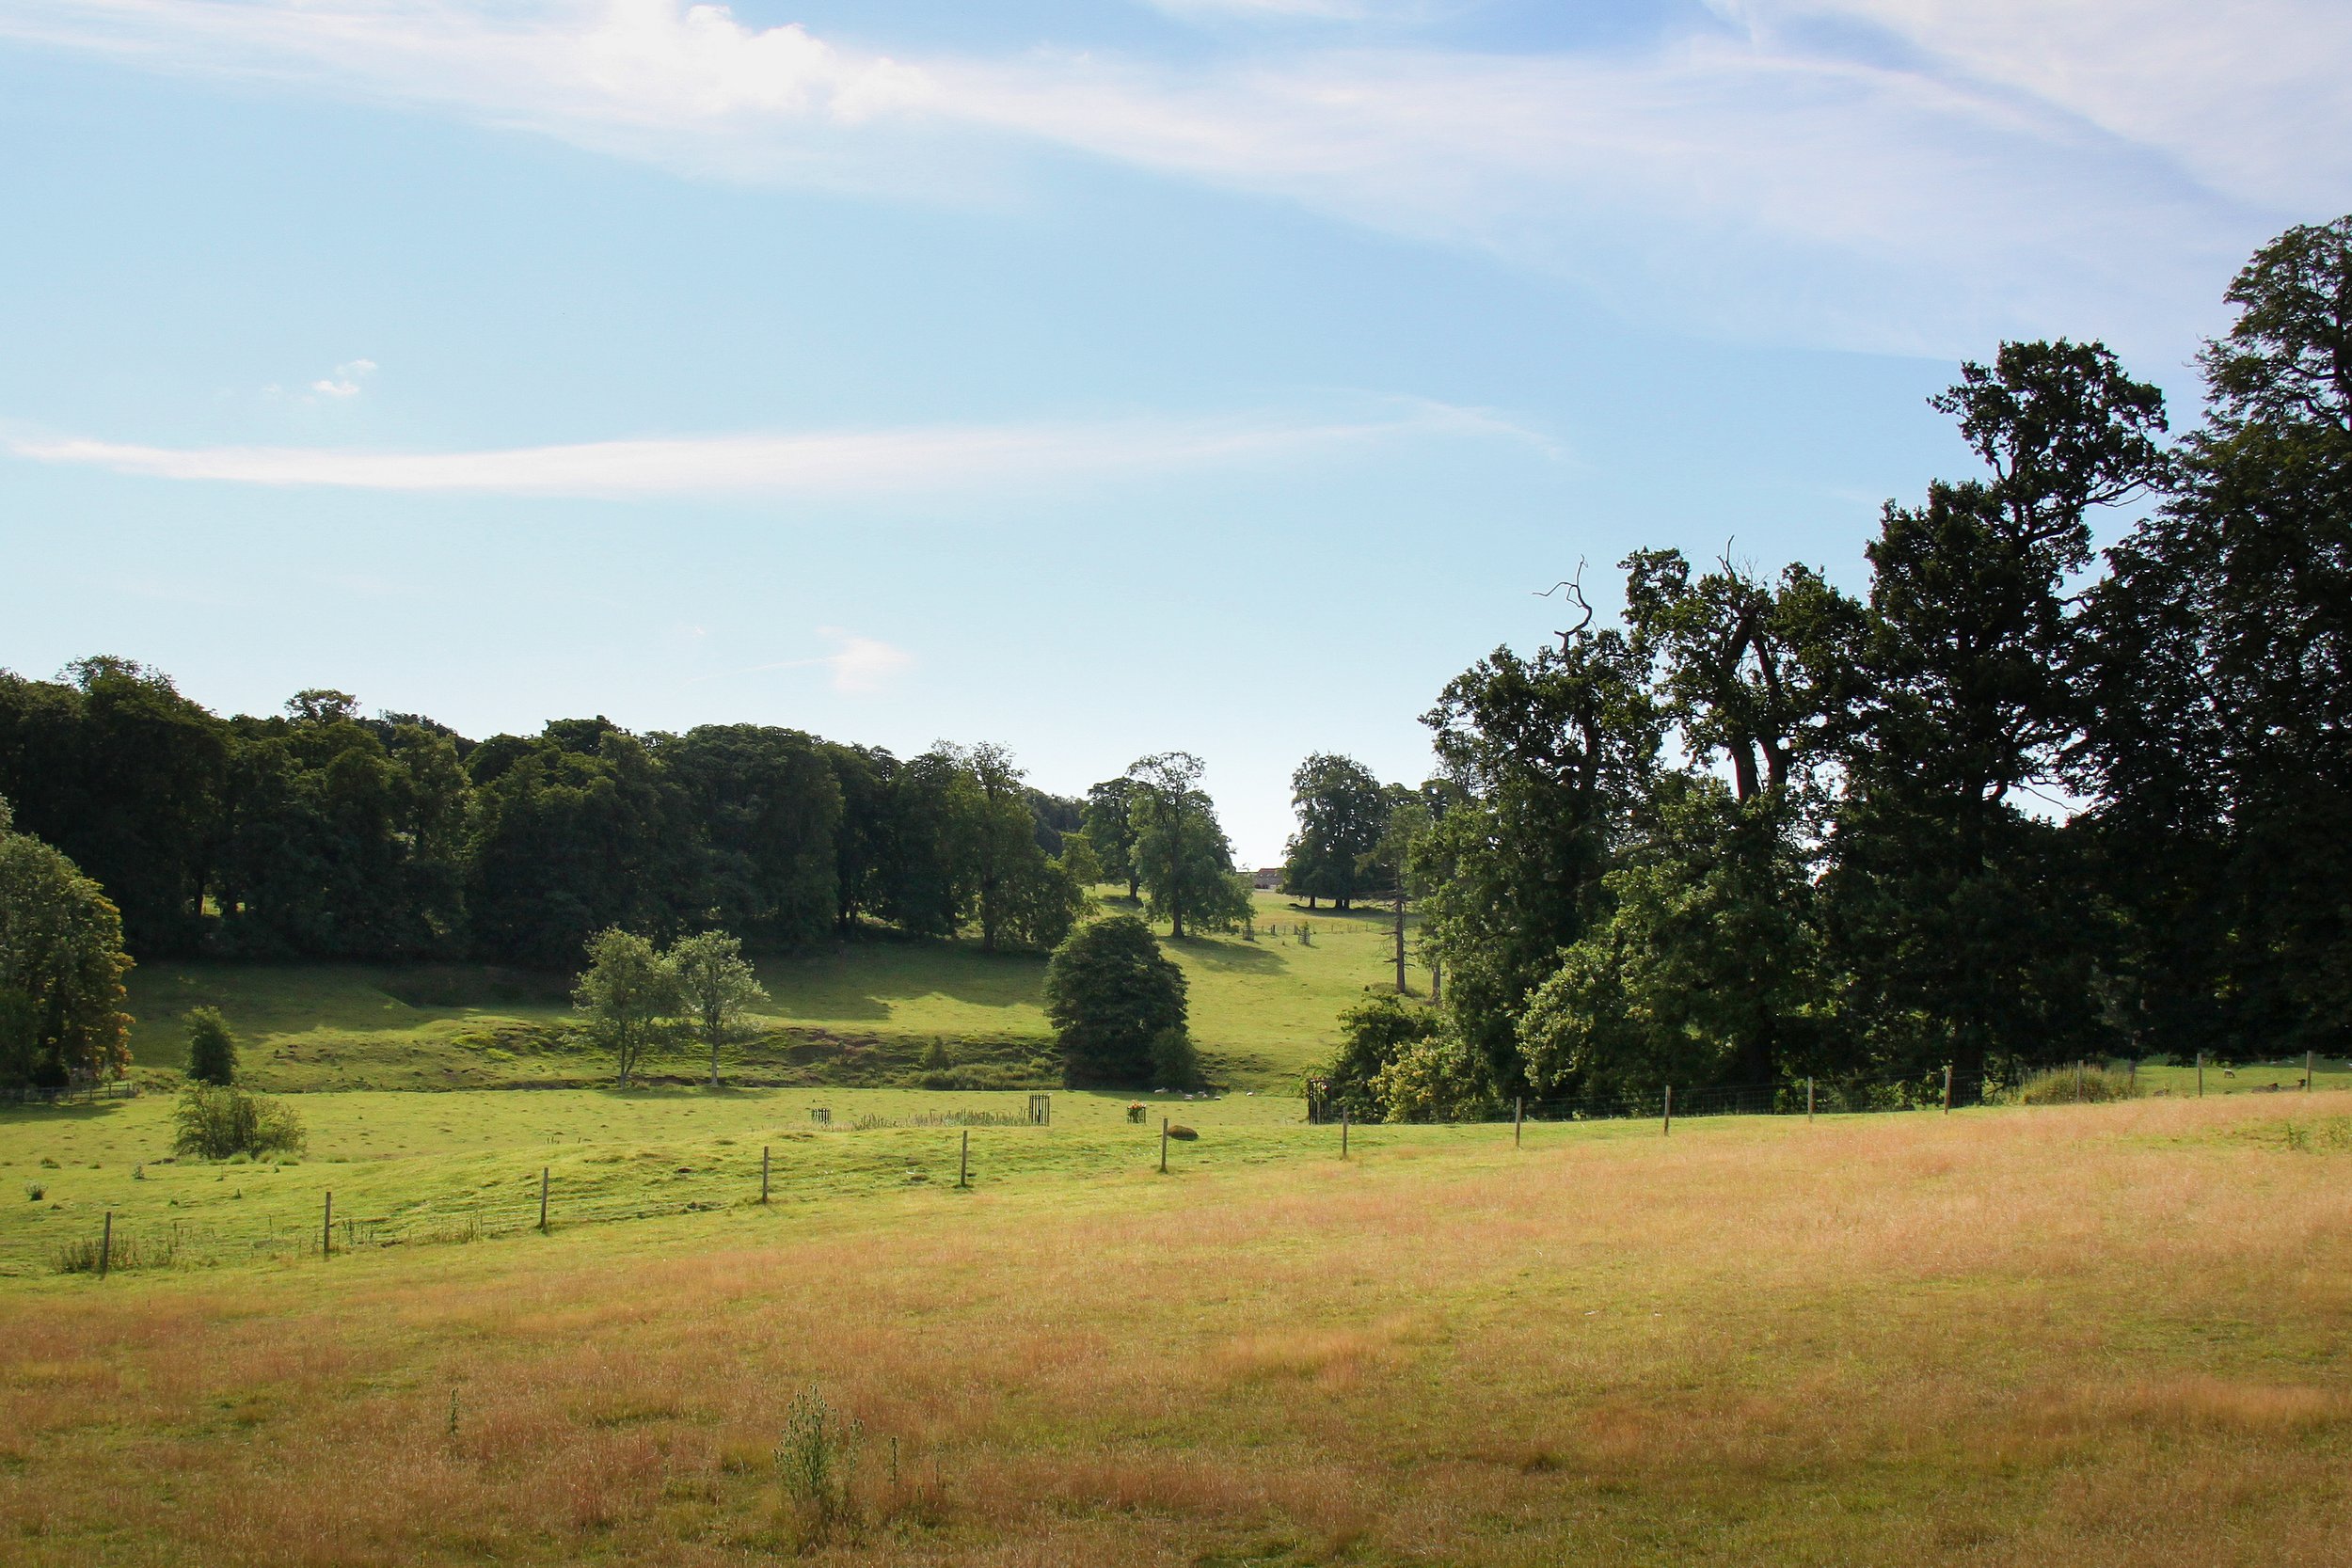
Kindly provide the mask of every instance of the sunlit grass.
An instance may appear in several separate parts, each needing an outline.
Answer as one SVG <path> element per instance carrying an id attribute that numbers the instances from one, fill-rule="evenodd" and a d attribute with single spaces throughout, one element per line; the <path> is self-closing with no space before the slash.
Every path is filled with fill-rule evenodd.
<path id="1" fill-rule="evenodd" d="M 870 1529 L 820 1549 L 825 1561 L 1029 1563 L 1230 1562 L 2259 1564 L 2341 1561 L 2352 1442 L 2352 1140 L 2285 1133 L 2341 1123 L 2352 1105 L 2328 1093 L 1880 1117 L 1534 1129 L 1516 1153 L 1506 1130 L 1377 1130 L 1343 1164 L 1320 1135 L 1236 1100 L 1187 1107 L 1208 1158 L 1263 1140 L 1265 1163 L 1037 1172 L 960 1193 L 935 1184 L 517 1238 L 215 1271 L 0 1283 L 0 1511 L 11 1562 L 750 1562 L 789 1545 L 769 1455 L 791 1395 L 809 1385 L 901 1449 L 900 1491 L 885 1493 L 868 1448 Z M 677 1097 L 613 1105 L 616 1118 L 716 1111 Z M 1099 1134 L 1073 1108 L 1072 1148 Z"/>
<path id="2" fill-rule="evenodd" d="M 591 1052 L 552 1048 L 547 1026 L 569 1021 L 568 978 L 476 966 L 266 965 L 157 962 L 142 965 L 129 977 L 135 1060 L 145 1069 L 177 1069 L 184 1057 L 181 1015 L 199 1004 L 220 1007 L 243 1041 L 247 1079 L 267 1089 L 459 1089 L 518 1082 L 594 1083 L 610 1066 Z M 1053 1043 L 1042 1006 L 1043 958 L 1035 955 L 984 955 L 976 944 L 871 941 L 757 961 L 771 1002 L 754 1022 L 766 1036 L 726 1053 L 727 1071 L 768 1082 L 915 1083 L 935 1044 L 952 1065 L 994 1069 L 1009 1081 L 1047 1086 L 1055 1076 Z M 1289 1089 L 1331 1050 L 1339 1014 L 1370 986 L 1393 985 L 1388 915 L 1377 911 L 1304 912 L 1278 895 L 1258 895 L 1259 921 L 1282 932 L 1209 937 L 1166 944 L 1189 979 L 1193 1031 L 1213 1071 L 1237 1087 Z M 707 1068 L 696 1051 L 658 1053 L 648 1071 L 690 1079 Z M 1426 973 L 1414 965 L 1410 983 L 1424 988 Z"/>

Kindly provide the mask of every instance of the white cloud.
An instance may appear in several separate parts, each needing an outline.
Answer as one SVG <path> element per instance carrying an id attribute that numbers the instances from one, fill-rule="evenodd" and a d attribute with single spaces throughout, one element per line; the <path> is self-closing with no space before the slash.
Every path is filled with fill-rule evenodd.
<path id="1" fill-rule="evenodd" d="M 1026 486 L 1067 479 L 1200 468 L 1420 437 L 1501 436 L 1539 444 L 1541 439 L 1484 412 L 1417 403 L 1355 420 L 1161 420 L 641 439 L 476 451 L 397 452 L 293 447 L 167 448 L 80 438 L 18 438 L 9 444 L 18 455 L 37 461 L 101 467 L 131 475 L 269 486 L 586 497 L 708 494 L 886 494 Z"/>
<path id="2" fill-rule="evenodd" d="M 819 628 L 819 635 L 836 643 L 836 651 L 828 655 L 766 662 L 697 678 L 690 685 L 787 670 L 820 668 L 828 670 L 833 689 L 846 695 L 870 695 L 886 689 L 902 673 L 916 664 L 913 653 L 880 640 L 830 626 Z"/>
<path id="3" fill-rule="evenodd" d="M 847 694 L 867 694 L 881 689 L 915 663 L 914 656 L 905 650 L 878 640 L 830 627 L 821 630 L 839 643 L 838 651 L 818 661 L 829 667 L 834 689 Z"/>
<path id="4" fill-rule="evenodd" d="M 1381 231 L 1484 250 L 1579 279 L 1637 310 L 1744 335 L 1943 352 L 2019 326 L 2120 334 L 2209 307 L 2231 262 L 2284 221 L 2331 216 L 2352 201 L 2352 11 L 2339 0 L 1712 0 L 1725 25 L 1669 32 L 1646 46 L 1505 55 L 1414 48 L 1251 50 L 1179 65 L 1073 52 L 900 59 L 834 45 L 796 24 L 755 29 L 721 8 L 655 0 L 0 0 L 0 31 L 177 70 L 230 71 L 453 112 L 700 173 L 816 183 L 961 193 L 979 164 L 1017 166 L 1023 147 L 1071 150 L 1173 177 L 1274 195 Z M 1355 0 L 1164 0 L 1189 10 L 1341 11 Z"/>

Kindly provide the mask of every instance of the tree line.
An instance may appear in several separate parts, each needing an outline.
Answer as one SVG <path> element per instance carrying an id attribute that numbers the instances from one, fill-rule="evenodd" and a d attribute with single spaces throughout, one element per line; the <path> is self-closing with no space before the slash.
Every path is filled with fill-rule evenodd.
<path id="1" fill-rule="evenodd" d="M 500 735 L 476 742 L 421 715 L 362 716 L 347 693 L 304 690 L 278 716 L 221 719 L 180 693 L 167 674 L 122 658 L 88 657 L 50 682 L 0 673 L 0 795 L 12 802 L 18 830 L 53 845 L 107 892 L 135 956 L 391 960 L 467 958 L 552 970 L 576 968 L 588 936 L 612 926 L 660 935 L 723 927 L 766 945 L 807 943 L 877 921 L 914 936 L 975 928 L 985 947 L 1051 947 L 1079 911 L 1083 891 L 1059 860 L 1084 807 L 1031 788 L 1002 747 L 941 745 L 909 759 L 784 728 L 729 724 L 636 736 L 603 719 L 553 721 L 533 736 Z"/>
<path id="2" fill-rule="evenodd" d="M 2007 342 L 1937 398 L 1983 467 L 1883 509 L 1859 596 L 1804 563 L 1772 570 L 1647 549 L 1623 561 L 1623 614 L 1596 615 L 1579 581 L 1565 585 L 1577 621 L 1532 657 L 1502 647 L 1448 684 L 1429 713 L 1439 776 L 1381 818 L 1378 784 L 1346 759 L 1311 758 L 1296 778 L 1301 825 L 1287 871 L 1295 891 L 1341 897 L 1400 876 L 1421 901 L 1425 953 L 1443 980 L 1430 1006 L 1376 998 L 1349 1018 L 1332 1091 L 1360 1116 L 1441 1114 L 1485 1101 L 1824 1077 L 1931 1080 L 1948 1063 L 1963 1086 L 2086 1055 L 2344 1053 L 2352 1025 L 2352 218 L 2291 230 L 2258 252 L 2227 291 L 2235 324 L 2200 356 L 2208 402 L 2200 426 L 2171 440 L 2163 398 L 2097 342 Z M 2137 507 L 2117 544 L 2094 549 L 2096 514 Z M 1375 828 L 1407 844 L 1393 870 L 1377 870 Z"/>

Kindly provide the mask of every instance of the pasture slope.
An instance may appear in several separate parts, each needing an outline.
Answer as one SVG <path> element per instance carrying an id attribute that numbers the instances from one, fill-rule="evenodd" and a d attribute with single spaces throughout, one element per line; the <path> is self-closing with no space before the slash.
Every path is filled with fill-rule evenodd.
<path id="1" fill-rule="evenodd" d="M 0 1557 L 19 1564 L 749 1564 L 794 1553 L 838 1564 L 1951 1564 L 2153 1568 L 2341 1563 L 2352 1524 L 2352 1095 L 2326 1092 L 1865 1117 L 1531 1127 L 1357 1129 L 1349 1160 L 1291 1103 L 1244 1096 L 1184 1105 L 1201 1134 L 1158 1174 L 1156 1127 L 1129 1125 L 1119 1101 L 1057 1095 L 1054 1126 L 977 1130 L 973 1188 L 954 1189 L 948 1129 L 851 1126 L 981 1100 L 839 1090 L 820 1129 L 797 1091 L 306 1097 L 314 1147 L 300 1165 L 157 1168 L 162 1122 L 150 1101 L 0 1116 L 8 1180 L 51 1183 L 69 1216 L 131 1201 L 130 1161 L 171 1212 L 242 1203 L 304 1213 L 327 1184 L 373 1203 L 437 1164 L 494 1186 L 552 1164 L 728 1188 L 711 1206 L 480 1242 L 256 1254 L 258 1262 L 0 1279 Z M 818 1542 L 784 1506 L 772 1454 L 793 1397 L 811 1387 L 865 1425 L 859 1514 Z M 798 1132 L 777 1203 L 744 1201 L 747 1148 Z"/>
<path id="2" fill-rule="evenodd" d="M 569 978 L 471 966 L 278 965 L 153 962 L 130 974 L 134 1060 L 152 1076 L 177 1069 L 183 1053 L 179 1016 L 199 1003 L 220 1006 L 242 1041 L 247 1081 L 268 1090 L 460 1088 L 519 1083 L 587 1084 L 602 1080 L 608 1065 L 567 1036 Z M 728 1073 L 770 1084 L 1050 1087 L 1059 1073 L 1042 1007 L 1043 958 L 1034 955 L 983 955 L 975 943 L 870 942 L 757 962 L 771 1002 L 755 1021 L 759 1034 L 726 1055 Z M 1192 1029 L 1212 1072 L 1235 1088 L 1295 1090 L 1297 1077 L 1329 1052 L 1338 1014 L 1370 985 L 1392 983 L 1391 918 L 1384 911 L 1299 911 L 1279 895 L 1259 895 L 1259 940 L 1219 935 L 1162 943 L 1189 976 Z M 655 1075 L 689 1080 L 707 1065 L 686 1051 L 652 1062 Z M 1408 971 L 1416 989 L 1427 985 L 1425 970 Z"/>

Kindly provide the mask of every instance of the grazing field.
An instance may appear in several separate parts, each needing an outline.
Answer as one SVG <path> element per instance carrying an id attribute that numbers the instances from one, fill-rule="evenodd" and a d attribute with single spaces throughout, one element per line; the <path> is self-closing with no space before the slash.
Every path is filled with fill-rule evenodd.
<path id="1" fill-rule="evenodd" d="M 177 1069 L 183 1058 L 180 1015 L 201 1003 L 219 1006 L 244 1042 L 246 1076 L 256 1086 L 275 1090 L 453 1088 L 516 1083 L 599 1082 L 610 1065 L 566 1037 L 569 978 L 474 966 L 270 965 L 155 962 L 130 975 L 134 1057 L 142 1069 Z M 755 1021 L 758 1036 L 728 1053 L 727 1070 L 769 1083 L 946 1086 L 946 1072 L 979 1087 L 1050 1086 L 1058 1071 L 1041 1000 L 1044 960 L 1034 955 L 985 955 L 974 943 L 872 942 L 757 962 L 771 1003 Z M 1260 923 L 1282 926 L 1282 935 L 1205 937 L 1163 944 L 1189 978 L 1193 1031 L 1212 1072 L 1236 1088 L 1288 1088 L 1330 1049 L 1338 1013 L 1371 985 L 1392 982 L 1391 916 L 1376 911 L 1306 913 L 1278 895 L 1259 895 Z M 658 1076 L 694 1077 L 707 1063 L 688 1050 L 656 1059 L 649 1068 Z M 1302 922 L 1312 929 L 1303 945 L 1294 930 Z"/>
<path id="2" fill-rule="evenodd" d="M 1108 1102 L 1057 1096 L 1054 1128 L 986 1131 L 976 1185 L 842 1182 L 814 1196 L 485 1241 L 177 1270 L 0 1280 L 0 1554 L 24 1564 L 738 1563 L 795 1551 L 839 1563 L 1108 1563 L 2336 1564 L 2352 1523 L 2352 1096 L 2326 1092 L 1869 1117 L 1534 1128 L 1517 1151 L 1507 1128 L 1368 1130 L 1346 1160 L 1289 1104 L 1239 1098 L 1184 1105 L 1203 1135 L 1156 1174 L 1156 1141 Z M 318 1147 L 248 1204 L 412 1163 L 650 1148 L 725 1159 L 807 1109 L 787 1096 L 548 1094 L 308 1099 Z M 865 1427 L 857 1513 L 824 1535 L 785 1507 L 773 1454 L 794 1396 L 811 1387 Z M 154 1130 L 136 1104 L 10 1116 L 0 1128 L 10 1172 L 102 1189 Z M 865 1147 L 942 1168 L 940 1129 L 812 1134 L 805 1170 L 850 1171 Z M 493 1105 L 541 1106 L 537 1147 L 500 1148 L 526 1129 L 476 1124 Z M 903 1119 L 947 1097 L 836 1096 Z"/>

